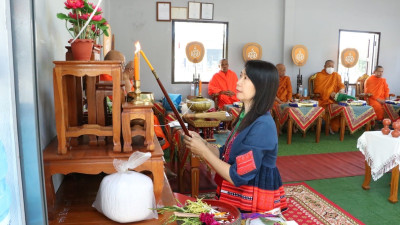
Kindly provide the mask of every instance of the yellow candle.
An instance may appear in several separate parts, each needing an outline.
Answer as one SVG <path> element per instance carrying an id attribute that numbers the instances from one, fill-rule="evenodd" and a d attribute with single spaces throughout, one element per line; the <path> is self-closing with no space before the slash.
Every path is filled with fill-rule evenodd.
<path id="1" fill-rule="evenodd" d="M 201 92 L 202 88 L 202 83 L 200 79 L 199 81 L 199 95 L 201 95 L 202 91 Z"/>
<path id="2" fill-rule="evenodd" d="M 147 58 L 145 54 L 141 49 L 140 52 L 144 59 L 150 68 L 152 72 L 154 69 L 151 64 Z"/>
<path id="3" fill-rule="evenodd" d="M 135 81 L 136 81 L 140 80 L 139 65 L 139 53 L 135 53 L 134 56 L 134 77 Z"/>

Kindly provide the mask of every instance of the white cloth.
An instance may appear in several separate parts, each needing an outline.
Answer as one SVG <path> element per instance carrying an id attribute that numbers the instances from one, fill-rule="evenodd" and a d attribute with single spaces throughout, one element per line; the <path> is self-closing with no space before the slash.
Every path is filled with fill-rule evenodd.
<path id="1" fill-rule="evenodd" d="M 400 138 L 395 138 L 390 135 L 383 135 L 381 131 L 369 131 L 363 133 L 359 138 L 357 142 L 357 147 L 364 155 L 366 161 L 371 168 L 371 174 L 374 181 L 378 180 L 384 173 L 388 172 L 400 163 Z"/>

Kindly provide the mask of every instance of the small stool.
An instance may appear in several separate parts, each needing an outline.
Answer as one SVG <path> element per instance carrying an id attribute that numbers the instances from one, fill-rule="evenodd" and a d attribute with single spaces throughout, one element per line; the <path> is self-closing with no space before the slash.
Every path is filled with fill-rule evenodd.
<path id="1" fill-rule="evenodd" d="M 122 106 L 123 110 L 122 115 L 122 130 L 124 142 L 123 152 L 132 152 L 132 147 L 131 145 L 133 136 L 140 135 L 144 137 L 145 139 L 144 145 L 147 146 L 147 150 L 152 151 L 154 150 L 154 114 L 152 108 L 154 104 L 146 104 L 136 105 L 129 102 L 125 102 Z M 132 130 L 130 125 L 130 121 L 134 119 L 140 119 L 144 120 L 144 129 L 139 130 L 137 129 Z"/>

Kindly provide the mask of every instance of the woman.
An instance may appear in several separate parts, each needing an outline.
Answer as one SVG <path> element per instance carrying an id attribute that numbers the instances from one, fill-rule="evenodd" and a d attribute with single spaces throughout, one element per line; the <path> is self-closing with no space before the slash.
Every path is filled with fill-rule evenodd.
<path id="1" fill-rule="evenodd" d="M 220 200 L 236 206 L 243 212 L 264 212 L 278 207 L 282 210 L 287 209 L 287 203 L 280 175 L 276 165 L 278 146 L 278 141 L 276 129 L 274 122 L 269 112 L 273 105 L 279 83 L 279 79 L 277 71 L 274 65 L 264 61 L 255 60 L 246 62 L 245 67 L 240 74 L 240 78 L 237 83 L 237 98 L 241 100 L 244 106 L 239 117 L 235 122 L 234 127 L 225 144 L 221 149 L 214 147 L 206 142 L 196 132 L 190 132 L 191 137 L 185 136 L 185 144 L 192 152 L 205 160 L 215 170 L 217 174 L 215 179 L 218 185 L 216 198 Z"/>

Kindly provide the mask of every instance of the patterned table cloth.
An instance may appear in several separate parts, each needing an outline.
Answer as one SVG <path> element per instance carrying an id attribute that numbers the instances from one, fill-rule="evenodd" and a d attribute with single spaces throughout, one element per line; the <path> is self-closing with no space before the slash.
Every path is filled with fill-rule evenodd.
<path id="1" fill-rule="evenodd" d="M 351 134 L 352 134 L 364 125 L 373 120 L 377 117 L 372 107 L 368 105 L 362 106 L 352 106 L 354 105 L 347 106 L 343 106 L 336 104 L 330 104 L 328 107 L 328 112 L 331 118 L 338 116 L 343 112 L 344 114 L 345 120 Z"/>
<path id="2" fill-rule="evenodd" d="M 363 133 L 358 139 L 357 143 L 357 147 L 364 155 L 366 161 L 371 168 L 371 173 L 372 177 L 375 181 L 379 179 L 385 173 L 391 170 L 400 163 L 400 138 L 395 138 L 390 135 L 383 135 L 381 131 L 369 131 Z"/>
<path id="3" fill-rule="evenodd" d="M 389 118 L 393 122 L 397 120 L 398 120 L 399 116 L 400 106 L 400 104 L 394 104 L 386 103 L 383 105 L 384 107 L 385 112 Z"/>
<path id="4" fill-rule="evenodd" d="M 289 117 L 293 119 L 298 128 L 304 132 L 309 128 L 324 111 L 325 110 L 321 107 L 315 106 L 317 107 L 292 107 L 288 105 L 290 104 L 274 104 L 273 108 L 274 114 L 274 116 L 278 119 L 276 120 L 279 124 L 279 126 L 283 126 L 285 124 Z"/>
<path id="5" fill-rule="evenodd" d="M 288 115 L 295 123 L 299 129 L 303 132 L 308 131 L 306 130 L 312 126 L 316 121 L 324 112 L 325 111 L 322 107 L 316 106 L 318 107 L 288 107 L 287 110 Z"/>
<path id="6" fill-rule="evenodd" d="M 277 119 L 277 123 L 278 122 L 280 126 L 283 126 L 287 120 L 288 118 L 288 109 L 290 108 L 289 104 L 274 104 L 273 109 L 274 115 Z"/>

